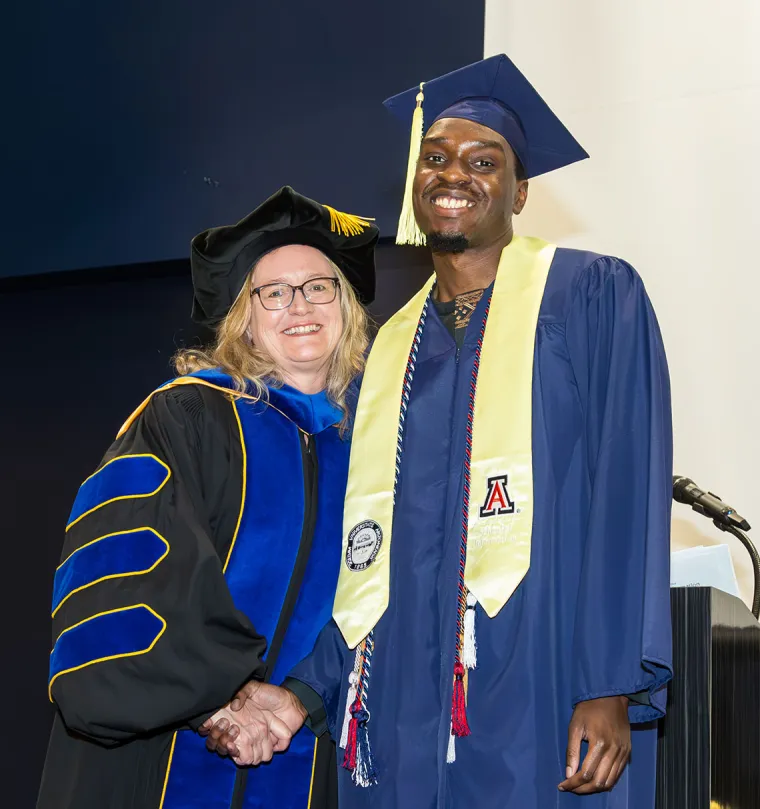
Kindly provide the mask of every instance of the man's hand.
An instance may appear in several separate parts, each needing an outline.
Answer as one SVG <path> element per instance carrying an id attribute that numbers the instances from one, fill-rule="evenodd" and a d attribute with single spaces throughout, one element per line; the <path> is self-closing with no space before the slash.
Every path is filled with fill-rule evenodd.
<path id="1" fill-rule="evenodd" d="M 269 712 L 262 711 L 251 704 L 241 712 L 233 713 L 227 708 L 220 709 L 198 730 L 201 735 L 208 734 L 206 744 L 208 749 L 221 755 L 230 755 L 239 766 L 255 765 L 270 761 L 275 751 L 286 749 L 290 742 L 291 734 L 287 726 Z"/>
<path id="2" fill-rule="evenodd" d="M 630 725 L 628 718 L 628 697 L 616 696 L 581 702 L 576 706 L 569 727 L 566 780 L 559 784 L 559 789 L 581 795 L 607 791 L 616 784 L 626 765 L 631 751 Z M 588 743 L 588 752 L 580 768 L 581 743 L 585 739 Z"/>
<path id="3" fill-rule="evenodd" d="M 251 701 L 264 711 L 270 711 L 287 725 L 293 735 L 301 729 L 308 715 L 306 710 L 298 698 L 290 691 L 284 688 L 255 681 L 251 681 L 241 689 L 230 704 L 231 711 L 241 711 L 247 702 Z"/>
<path id="4" fill-rule="evenodd" d="M 291 738 L 301 727 L 307 716 L 307 712 L 298 699 L 288 690 L 259 682 L 252 681 L 244 686 L 227 708 L 219 710 L 199 729 L 199 733 L 207 737 L 206 747 L 223 755 L 231 755 L 237 765 L 249 765 L 271 760 L 273 753 L 284 751 L 289 745 Z"/>

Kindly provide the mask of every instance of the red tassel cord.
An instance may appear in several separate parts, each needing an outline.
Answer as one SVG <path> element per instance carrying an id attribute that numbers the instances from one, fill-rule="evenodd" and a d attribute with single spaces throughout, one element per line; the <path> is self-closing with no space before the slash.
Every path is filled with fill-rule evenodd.
<path id="1" fill-rule="evenodd" d="M 363 707 L 358 697 L 351 707 L 352 718 L 349 724 L 347 741 L 344 754 L 343 767 L 352 772 L 353 781 L 359 786 L 365 787 L 377 784 L 377 778 L 370 746 L 367 725 L 369 718 L 369 714 Z"/>
<path id="2" fill-rule="evenodd" d="M 351 708 L 351 719 L 349 724 L 347 741 L 345 747 L 343 765 L 344 768 L 353 772 L 356 768 L 357 754 L 357 738 L 358 722 L 357 715 L 363 710 L 358 696 Z"/>
<path id="3" fill-rule="evenodd" d="M 474 628 L 474 610 L 476 599 L 468 593 L 465 580 L 469 521 L 470 488 L 471 484 L 471 462 L 475 401 L 481 352 L 490 306 L 490 300 L 486 307 L 477 345 L 472 371 L 465 437 L 465 454 L 459 568 L 458 597 L 454 675 L 454 682 L 452 695 L 451 732 L 447 754 L 447 763 L 455 762 L 455 739 L 469 736 L 471 732 L 468 724 L 464 680 L 465 671 L 464 660 L 470 670 L 476 667 L 476 648 Z"/>
<path id="4" fill-rule="evenodd" d="M 471 732 L 467 721 L 466 704 L 463 678 L 464 676 L 464 668 L 461 662 L 456 661 L 454 668 L 454 672 L 455 678 L 452 699 L 452 732 L 454 736 L 459 737 L 469 736 Z"/>

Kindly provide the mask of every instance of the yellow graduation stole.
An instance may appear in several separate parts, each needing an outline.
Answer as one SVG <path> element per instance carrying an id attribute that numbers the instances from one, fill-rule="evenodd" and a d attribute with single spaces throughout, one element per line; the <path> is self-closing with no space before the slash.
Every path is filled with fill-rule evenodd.
<path id="1" fill-rule="evenodd" d="M 532 381 L 536 327 L 545 285 L 556 247 L 534 238 L 515 237 L 501 254 L 482 345 L 474 407 L 465 584 L 491 618 L 497 615 L 529 569 L 533 512 L 532 431 Z M 405 407 L 403 395 L 408 363 L 416 357 L 415 336 L 434 278 L 424 288 L 380 329 L 368 361 L 359 400 L 353 436 L 344 514 L 343 556 L 333 614 L 349 648 L 354 648 L 370 633 L 389 605 L 390 563 L 398 437 L 403 428 Z"/>

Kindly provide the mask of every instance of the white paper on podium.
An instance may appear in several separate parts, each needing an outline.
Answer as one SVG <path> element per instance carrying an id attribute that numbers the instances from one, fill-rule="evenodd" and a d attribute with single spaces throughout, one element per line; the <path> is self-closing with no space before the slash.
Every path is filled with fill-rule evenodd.
<path id="1" fill-rule="evenodd" d="M 716 588 L 736 597 L 740 597 L 739 588 L 728 545 L 723 544 L 714 546 L 700 546 L 679 551 L 671 554 L 671 587 L 693 587 L 700 586 Z"/>

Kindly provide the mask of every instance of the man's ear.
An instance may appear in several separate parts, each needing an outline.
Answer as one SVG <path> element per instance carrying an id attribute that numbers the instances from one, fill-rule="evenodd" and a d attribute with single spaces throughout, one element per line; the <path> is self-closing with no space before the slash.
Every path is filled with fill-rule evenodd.
<path id="1" fill-rule="evenodd" d="M 529 180 L 523 180 L 518 182 L 513 203 L 513 208 L 512 210 L 514 215 L 519 215 L 525 206 L 528 196 L 529 184 Z"/>

